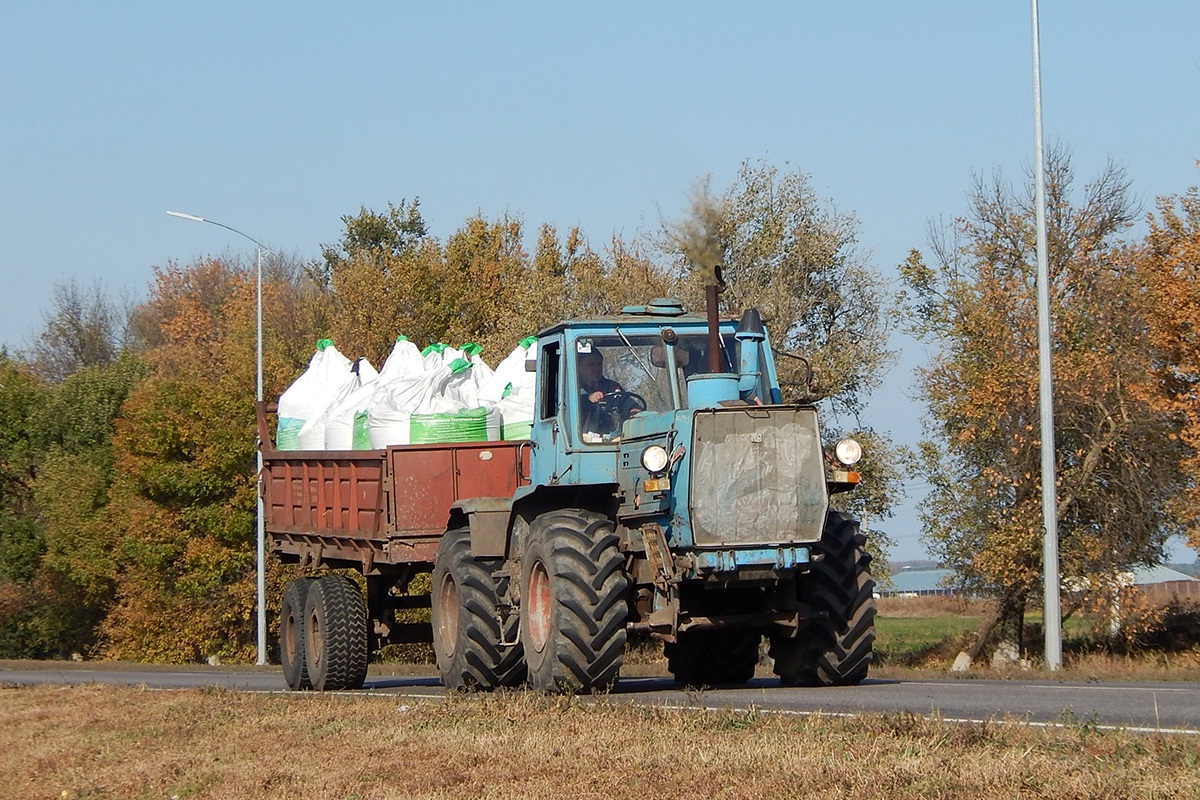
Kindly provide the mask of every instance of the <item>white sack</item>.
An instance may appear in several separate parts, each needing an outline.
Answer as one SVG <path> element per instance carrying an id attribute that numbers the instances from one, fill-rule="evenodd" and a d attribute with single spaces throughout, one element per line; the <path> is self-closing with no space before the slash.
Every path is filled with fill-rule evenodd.
<path id="1" fill-rule="evenodd" d="M 307 370 L 280 396 L 278 414 L 277 447 L 282 450 L 300 449 L 299 433 L 308 420 L 319 418 L 331 402 L 335 400 L 346 384 L 354 379 L 350 360 L 340 353 L 329 339 L 323 339 L 317 342 L 317 351 L 312 358 Z"/>

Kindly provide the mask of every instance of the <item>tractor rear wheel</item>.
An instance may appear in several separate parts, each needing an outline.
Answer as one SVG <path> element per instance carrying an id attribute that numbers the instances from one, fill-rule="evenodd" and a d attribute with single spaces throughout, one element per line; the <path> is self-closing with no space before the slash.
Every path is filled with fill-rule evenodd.
<path id="1" fill-rule="evenodd" d="M 288 583 L 284 591 L 280 615 L 280 660 L 286 683 L 294 691 L 311 689 L 312 685 L 308 674 L 305 653 L 304 621 L 305 617 L 305 604 L 309 588 L 313 581 L 309 578 L 298 578 Z"/>
<path id="2" fill-rule="evenodd" d="M 486 690 L 502 686 L 517 686 L 525 681 L 526 671 L 518 636 L 518 615 L 510 614 L 501 621 L 497 600 L 498 582 L 509 579 L 495 575 L 503 562 L 499 559 L 476 559 L 471 556 L 469 529 L 458 529 L 446 533 L 439 544 L 432 577 L 432 617 L 436 660 L 443 684 L 449 689 L 461 691 Z"/>
<path id="3" fill-rule="evenodd" d="M 708 630 L 681 634 L 677 642 L 665 644 L 664 652 L 668 660 L 668 669 L 678 683 L 693 687 L 706 687 L 743 684 L 753 678 L 759 655 L 759 645 L 763 636 L 757 631 L 731 630 Z"/>
<path id="4" fill-rule="evenodd" d="M 305 656 L 308 675 L 313 688 L 319 691 L 362 688 L 365 680 L 369 658 L 366 605 L 359 587 L 348 577 L 333 575 L 320 578 L 310 585 L 305 604 L 304 628 Z"/>
<path id="5" fill-rule="evenodd" d="M 521 590 L 521 637 L 532 687 L 543 692 L 587 693 L 606 690 L 616 683 L 623 662 L 629 611 L 628 599 L 629 583 L 612 522 L 603 515 L 580 509 L 568 509 L 544 513 L 534 520 L 524 549 Z"/>
<path id="6" fill-rule="evenodd" d="M 798 576 L 797 593 L 799 601 L 813 610 L 815 619 L 794 638 L 772 638 L 770 653 L 775 662 L 775 671 L 785 686 L 838 686 L 858 684 L 866 678 L 873 656 L 875 606 L 873 581 L 869 572 L 871 557 L 864 549 L 865 537 L 860 531 L 858 521 L 846 514 L 834 511 L 829 514 L 820 547 L 824 557 L 813 562 L 809 571 Z"/>

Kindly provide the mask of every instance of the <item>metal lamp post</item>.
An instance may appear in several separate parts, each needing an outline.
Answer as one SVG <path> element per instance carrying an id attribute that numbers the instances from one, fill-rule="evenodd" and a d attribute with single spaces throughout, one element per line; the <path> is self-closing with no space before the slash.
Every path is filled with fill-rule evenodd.
<path id="1" fill-rule="evenodd" d="M 266 665 L 265 547 L 265 525 L 263 503 L 262 480 L 263 462 L 261 441 L 256 448 L 257 464 L 256 482 L 257 554 L 256 565 L 257 575 L 257 665 Z M 192 221 L 212 224 L 234 233 L 254 243 L 257 249 L 256 292 L 256 403 L 263 402 L 262 319 L 262 270 L 263 254 L 272 252 L 255 239 L 236 229 L 210 219 L 174 211 L 166 211 L 168 215 Z"/>
<path id="2" fill-rule="evenodd" d="M 1046 665 L 1051 671 L 1060 669 L 1062 662 L 1060 584 L 1057 520 L 1057 504 L 1052 386 L 1048 251 L 1046 213 L 1038 0 L 1031 0 L 1033 59 L 1035 140 L 1035 189 L 1037 256 L 1037 292 L 1039 359 L 1039 402 L 1041 422 L 1041 467 L 1043 522 L 1044 645 Z"/>

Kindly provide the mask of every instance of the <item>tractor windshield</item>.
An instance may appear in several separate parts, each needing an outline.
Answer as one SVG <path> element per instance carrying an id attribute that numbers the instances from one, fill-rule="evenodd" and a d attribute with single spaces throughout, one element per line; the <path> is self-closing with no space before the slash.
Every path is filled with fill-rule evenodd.
<path id="1" fill-rule="evenodd" d="M 618 329 L 614 335 L 583 337 L 575 341 L 576 364 L 575 377 L 579 408 L 580 435 L 583 442 L 593 444 L 606 443 L 618 440 L 622 422 L 639 413 L 674 410 L 671 387 L 672 376 L 667 366 L 663 340 L 660 335 L 628 335 Z M 707 371 L 706 335 L 701 334 L 679 335 L 675 350 L 679 396 L 686 406 L 686 376 Z M 729 356 L 735 345 L 732 336 L 726 336 L 721 359 L 721 370 L 732 370 Z"/>

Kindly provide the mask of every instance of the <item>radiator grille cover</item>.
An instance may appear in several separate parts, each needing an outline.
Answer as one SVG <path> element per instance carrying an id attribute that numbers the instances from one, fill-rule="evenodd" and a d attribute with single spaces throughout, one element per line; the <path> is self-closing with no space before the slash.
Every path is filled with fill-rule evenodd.
<path id="1" fill-rule="evenodd" d="M 828 506 L 823 454 L 816 413 L 812 408 L 750 407 L 697 411 L 694 420 L 689 504 L 694 538 L 697 546 L 730 546 L 819 542 Z"/>

